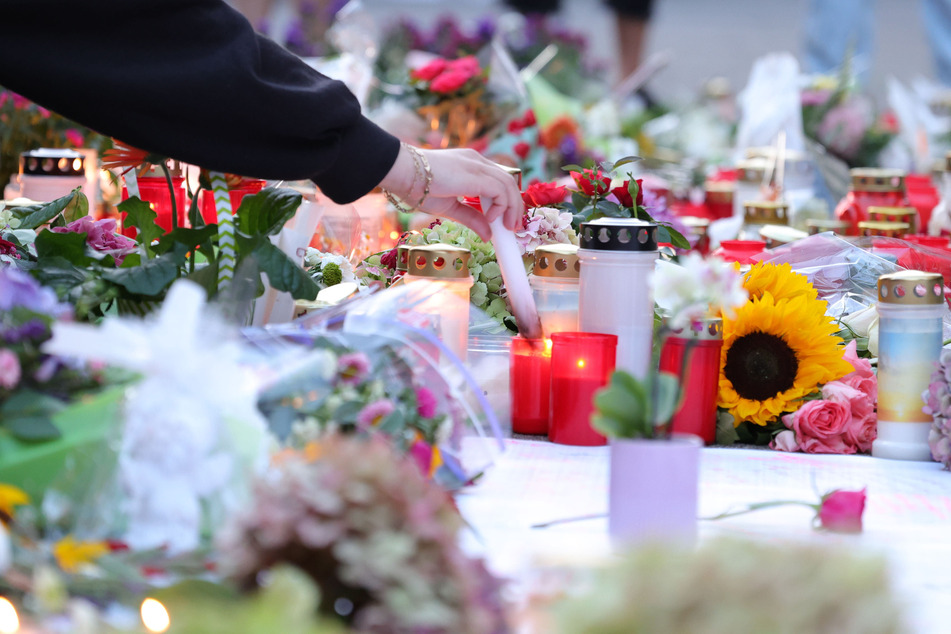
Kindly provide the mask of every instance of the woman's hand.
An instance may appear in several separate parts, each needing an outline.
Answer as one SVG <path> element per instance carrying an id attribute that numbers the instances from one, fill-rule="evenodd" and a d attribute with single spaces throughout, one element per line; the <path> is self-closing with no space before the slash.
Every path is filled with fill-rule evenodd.
<path id="1" fill-rule="evenodd" d="M 470 227 L 485 241 L 490 240 L 489 222 L 502 216 L 504 226 L 513 231 L 517 229 L 524 213 L 524 206 L 516 181 L 512 175 L 471 149 L 449 149 L 445 150 L 418 150 L 427 158 L 432 174 L 430 190 L 420 209 L 428 213 L 453 219 Z M 415 205 L 423 195 L 424 181 L 410 149 L 402 145 L 396 161 L 380 185 L 409 205 Z M 482 213 L 459 202 L 458 197 L 481 198 L 492 202 Z"/>

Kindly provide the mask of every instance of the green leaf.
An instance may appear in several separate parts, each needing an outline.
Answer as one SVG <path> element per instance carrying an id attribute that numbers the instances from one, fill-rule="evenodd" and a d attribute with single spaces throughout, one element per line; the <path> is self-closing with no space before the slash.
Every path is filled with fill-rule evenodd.
<path id="1" fill-rule="evenodd" d="M 60 216 L 64 221 L 67 224 L 89 215 L 89 207 L 88 200 L 85 195 L 81 194 L 74 197 L 67 205 Z"/>
<path id="2" fill-rule="evenodd" d="M 7 430 L 18 439 L 29 441 L 42 441 L 58 438 L 61 434 L 52 421 L 53 416 L 65 407 L 64 403 L 52 397 L 31 390 L 21 389 L 5 401 L 0 409 L 0 425 Z"/>
<path id="3" fill-rule="evenodd" d="M 627 209 L 613 202 L 606 200 L 601 200 L 596 203 L 595 208 L 600 215 L 605 216 L 618 218 L 621 217 L 630 217 Z"/>
<path id="4" fill-rule="evenodd" d="M 164 290 L 178 277 L 182 257 L 176 252 L 172 252 L 147 261 L 139 266 L 107 270 L 102 273 L 103 279 L 114 283 L 124 288 L 127 292 L 138 295 L 151 296 L 157 296 Z"/>
<path id="5" fill-rule="evenodd" d="M 161 236 L 158 243 L 154 249 L 155 253 L 159 255 L 163 254 L 174 248 L 176 244 L 183 245 L 186 251 L 192 251 L 200 245 L 210 242 L 217 235 L 217 225 L 207 225 L 200 228 L 186 228 L 180 227 L 168 233 Z"/>
<path id="6" fill-rule="evenodd" d="M 573 164 L 569 164 L 561 167 L 562 170 L 568 172 L 582 172 L 584 168 L 579 165 Z"/>
<path id="7" fill-rule="evenodd" d="M 268 281 L 275 290 L 290 292 L 294 299 L 312 300 L 316 298 L 319 288 L 312 278 L 296 263 L 289 258 L 285 253 L 269 241 L 263 241 L 250 255 L 257 263 L 260 270 L 267 274 Z"/>
<path id="8" fill-rule="evenodd" d="M 690 243 L 683 235 L 671 226 L 667 224 L 659 224 L 658 235 L 659 242 L 667 242 L 678 248 L 685 249 L 690 249 Z"/>
<path id="9" fill-rule="evenodd" d="M 676 411 L 680 394 L 680 384 L 676 375 L 666 372 L 660 372 L 655 375 L 652 387 L 652 424 L 656 426 L 663 425 L 670 421 Z"/>
<path id="10" fill-rule="evenodd" d="M 280 232 L 286 222 L 293 217 L 301 203 L 302 197 L 298 192 L 288 189 L 280 189 L 269 187 L 256 194 L 245 196 L 237 212 L 237 225 L 241 232 L 249 236 L 274 235 Z"/>
<path id="11" fill-rule="evenodd" d="M 79 266 L 85 266 L 94 260 L 86 254 L 86 233 L 67 232 L 61 233 L 48 230 L 42 230 L 34 241 L 38 259 L 42 260 L 50 257 L 59 256 L 72 264 Z"/>
<path id="12" fill-rule="evenodd" d="M 589 206 L 589 198 L 582 193 L 577 191 L 573 191 L 571 196 L 573 205 L 576 209 L 583 210 L 587 206 Z"/>
<path id="13" fill-rule="evenodd" d="M 203 287 L 209 297 L 213 297 L 217 292 L 217 262 L 212 262 L 207 265 L 199 268 L 187 276 L 187 278 Z"/>
<path id="14" fill-rule="evenodd" d="M 607 386 L 596 394 L 594 401 L 595 415 L 592 419 L 592 424 L 601 432 L 612 437 L 625 438 L 650 437 L 653 435 L 653 428 L 649 421 L 649 410 L 650 406 L 647 389 L 644 383 L 625 371 L 620 370 L 613 373 Z"/>
<path id="15" fill-rule="evenodd" d="M 71 206 L 80 206 L 78 200 L 82 199 L 83 203 L 88 211 L 88 203 L 81 191 L 77 188 L 67 195 L 50 202 L 11 209 L 13 215 L 21 220 L 19 229 L 35 229 L 48 223 Z"/>
<path id="16" fill-rule="evenodd" d="M 613 168 L 616 169 L 624 165 L 636 162 L 642 160 L 642 157 L 631 155 L 632 156 L 627 156 L 620 159 L 614 163 Z M 631 179 L 632 183 L 635 179 Z"/>
<path id="17" fill-rule="evenodd" d="M 117 205 L 118 210 L 126 214 L 124 225 L 135 227 L 137 231 L 136 240 L 145 246 L 147 251 L 151 254 L 151 243 L 166 232 L 154 221 L 158 216 L 148 203 L 136 197 L 130 197 Z"/>

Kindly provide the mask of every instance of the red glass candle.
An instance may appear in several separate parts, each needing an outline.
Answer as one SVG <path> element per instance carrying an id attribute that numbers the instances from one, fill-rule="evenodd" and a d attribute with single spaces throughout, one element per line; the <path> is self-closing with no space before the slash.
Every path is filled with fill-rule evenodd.
<path id="1" fill-rule="evenodd" d="M 510 356 L 510 379 L 511 401 L 512 432 L 522 434 L 548 434 L 551 378 L 551 340 L 516 338 L 512 340 Z"/>
<path id="2" fill-rule="evenodd" d="M 247 195 L 259 193 L 264 187 L 267 181 L 258 179 L 243 179 L 241 183 L 236 187 L 230 189 L 229 194 L 233 214 L 237 211 L 243 198 Z M 205 224 L 217 224 L 217 211 L 214 202 L 214 192 L 208 190 L 202 189 L 199 195 L 199 207 Z"/>
<path id="3" fill-rule="evenodd" d="M 835 214 L 836 218 L 849 223 L 848 235 L 860 235 L 858 223 L 869 220 L 868 208 L 872 206 L 893 207 L 907 207 L 908 203 L 905 193 L 905 174 L 899 170 L 857 168 L 851 170 L 852 188 L 836 207 Z"/>
<path id="4" fill-rule="evenodd" d="M 673 433 L 697 435 L 706 444 L 711 444 L 715 441 L 718 386 L 722 340 L 722 319 L 706 319 L 664 340 L 660 361 L 659 370 L 679 376 L 683 393 L 681 406 L 671 419 Z"/>
<path id="5" fill-rule="evenodd" d="M 590 419 L 594 409 L 593 398 L 596 391 L 605 386 L 615 367 L 618 336 L 609 334 L 561 332 L 552 334 L 551 371 L 551 415 L 548 434 L 551 441 L 560 444 L 594 446 L 606 444 L 606 438 L 591 427 Z"/>
<path id="6" fill-rule="evenodd" d="M 940 196 L 932 181 L 931 177 L 927 174 L 908 174 L 905 180 L 908 203 L 918 211 L 920 222 L 919 228 L 926 231 L 933 210 L 940 201 Z"/>
<path id="7" fill-rule="evenodd" d="M 139 189 L 139 198 L 148 203 L 156 213 L 156 223 L 167 232 L 172 230 L 172 205 L 170 192 L 167 180 L 164 176 L 138 176 L 137 181 Z M 172 176 L 172 187 L 175 193 L 175 198 L 178 220 L 177 226 L 185 226 L 185 220 L 187 216 L 187 207 L 186 194 L 183 184 L 185 179 L 181 176 Z M 129 198 L 127 189 L 123 186 L 121 198 L 125 199 Z M 124 235 L 132 235 L 123 230 Z M 134 232 L 130 227 L 128 231 Z"/>
<path id="8" fill-rule="evenodd" d="M 766 245 L 765 241 L 759 240 L 725 240 L 721 242 L 719 247 L 710 254 L 713 256 L 718 257 L 728 262 L 736 262 L 742 265 L 756 263 L 754 257 L 760 254 L 766 249 Z"/>

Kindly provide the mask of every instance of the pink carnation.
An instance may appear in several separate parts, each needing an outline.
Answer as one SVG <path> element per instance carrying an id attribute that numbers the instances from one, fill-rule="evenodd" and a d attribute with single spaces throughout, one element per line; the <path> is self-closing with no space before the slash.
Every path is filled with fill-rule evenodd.
<path id="1" fill-rule="evenodd" d="M 422 418 L 431 418 L 435 416 L 437 412 L 437 400 L 432 391 L 424 387 L 416 387 L 417 407 L 417 413 Z"/>
<path id="2" fill-rule="evenodd" d="M 364 428 L 370 428 L 378 425 L 390 414 L 395 410 L 395 405 L 388 399 L 382 399 L 366 405 L 357 415 L 357 421 L 358 425 Z"/>
<path id="3" fill-rule="evenodd" d="M 462 71 L 452 70 L 448 70 L 434 79 L 430 84 L 430 88 L 433 92 L 438 93 L 446 94 L 458 91 L 471 79 L 472 75 Z"/>
<path id="4" fill-rule="evenodd" d="M 341 383 L 349 385 L 358 385 L 367 377 L 370 367 L 370 361 L 367 355 L 362 352 L 354 352 L 341 355 L 337 363 L 338 378 Z"/>
<path id="5" fill-rule="evenodd" d="M 86 243 L 97 252 L 113 256 L 116 262 L 117 266 L 121 265 L 125 257 L 136 249 L 137 245 L 135 241 L 131 239 L 116 233 L 117 223 L 113 218 L 96 221 L 89 215 L 69 223 L 64 227 L 56 227 L 51 230 L 60 233 L 67 233 L 71 232 L 87 234 Z"/>

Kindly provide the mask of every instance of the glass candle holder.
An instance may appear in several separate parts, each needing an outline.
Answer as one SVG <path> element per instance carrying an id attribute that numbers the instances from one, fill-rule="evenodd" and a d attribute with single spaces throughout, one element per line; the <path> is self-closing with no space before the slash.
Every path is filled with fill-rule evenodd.
<path id="1" fill-rule="evenodd" d="M 560 244 L 541 246 L 535 250 L 533 273 L 529 280 L 544 333 L 548 336 L 555 332 L 577 332 L 579 328 L 579 291 L 580 261 L 578 257 L 578 247 L 573 245 Z"/>
<path id="2" fill-rule="evenodd" d="M 404 277 L 407 284 L 417 280 L 424 280 L 438 283 L 445 291 L 436 293 L 417 306 L 417 311 L 431 315 L 438 319 L 440 340 L 461 360 L 465 361 L 467 357 L 469 313 L 469 295 L 472 282 L 468 267 L 470 253 L 468 249 L 446 244 L 437 243 L 409 248 L 407 260 L 407 272 Z"/>
<path id="3" fill-rule="evenodd" d="M 745 201 L 744 206 L 744 222 L 737 239 L 744 240 L 761 240 L 760 232 L 764 227 L 772 225 L 788 225 L 788 218 L 789 208 L 785 202 L 762 201 Z"/>
<path id="4" fill-rule="evenodd" d="M 551 358 L 552 344 L 551 340 L 514 337 L 511 342 L 510 367 L 511 409 L 512 429 L 513 433 L 528 434 L 547 434 L 549 429 L 550 394 L 551 382 Z"/>
<path id="5" fill-rule="evenodd" d="M 606 438 L 591 427 L 590 420 L 594 409 L 593 400 L 595 392 L 606 385 L 616 365 L 616 355 L 619 337 L 611 334 L 591 333 L 563 333 L 552 334 L 551 371 L 551 395 L 549 440 L 561 444 L 590 446 L 606 444 Z"/>
<path id="6" fill-rule="evenodd" d="M 683 398 L 681 406 L 675 413 L 671 421 L 672 431 L 679 434 L 690 434 L 700 437 L 706 445 L 715 441 L 718 386 L 722 343 L 722 318 L 709 318 L 675 332 L 665 339 L 661 352 L 659 369 L 680 377 Z"/>
<path id="7" fill-rule="evenodd" d="M 618 367 L 641 379 L 645 377 L 651 360 L 654 314 L 653 293 L 649 283 L 658 256 L 657 225 L 634 219 L 602 218 L 581 224 L 579 257 L 581 262 L 580 278 L 579 325 L 583 332 L 612 334 L 618 337 L 616 361 Z"/>
<path id="8" fill-rule="evenodd" d="M 19 196 L 35 201 L 48 202 L 69 194 L 74 188 L 87 186 L 86 167 L 86 156 L 78 151 L 67 149 L 40 148 L 20 154 L 18 179 L 19 185 Z M 89 191 L 83 191 L 88 195 Z"/>
<path id="9" fill-rule="evenodd" d="M 259 193 L 264 187 L 267 181 L 259 179 L 243 179 L 241 183 L 236 187 L 229 189 L 229 196 L 232 209 L 232 213 L 236 213 L 243 199 L 247 195 Z M 205 224 L 217 224 L 217 211 L 214 200 L 214 192 L 208 190 L 202 189 L 199 194 L 199 208 Z"/>
<path id="10" fill-rule="evenodd" d="M 900 170 L 865 168 L 856 168 L 851 170 L 852 188 L 838 204 L 835 210 L 836 218 L 849 223 L 848 235 L 859 235 L 858 223 L 869 220 L 868 208 L 873 206 L 894 207 L 904 207 L 908 205 L 905 193 L 905 173 Z"/>
<path id="11" fill-rule="evenodd" d="M 934 417 L 924 413 L 921 395 L 926 389 L 942 348 L 942 315 L 944 311 L 943 281 L 940 274 L 907 270 L 881 276 L 878 281 L 879 345 L 878 378 L 878 412 L 877 435 L 872 447 L 872 456 L 887 458 L 924 461 L 932 459 L 928 439 Z"/>

